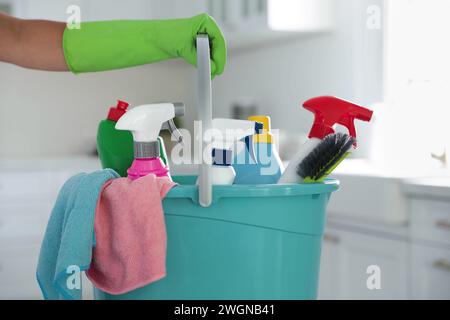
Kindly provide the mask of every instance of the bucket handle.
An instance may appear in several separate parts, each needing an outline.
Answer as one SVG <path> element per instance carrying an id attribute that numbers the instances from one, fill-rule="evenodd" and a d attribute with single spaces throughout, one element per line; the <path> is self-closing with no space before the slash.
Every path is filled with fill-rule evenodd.
<path id="1" fill-rule="evenodd" d="M 196 39 L 197 49 L 197 74 L 198 72 L 197 87 L 198 102 L 197 106 L 198 116 L 202 126 L 200 144 L 201 142 L 201 148 L 197 148 L 200 162 L 198 180 L 199 204 L 203 207 L 209 207 L 212 202 L 212 191 L 211 166 L 203 160 L 203 152 L 207 146 L 207 142 L 204 133 L 212 128 L 212 106 L 211 83 L 210 48 L 208 35 L 204 34 L 199 34 Z"/>

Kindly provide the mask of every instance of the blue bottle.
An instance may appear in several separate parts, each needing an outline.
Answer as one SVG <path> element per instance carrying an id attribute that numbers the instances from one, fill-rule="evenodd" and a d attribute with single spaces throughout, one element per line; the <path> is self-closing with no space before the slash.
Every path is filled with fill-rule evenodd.
<path id="1" fill-rule="evenodd" d="M 233 168 L 236 170 L 235 184 L 276 184 L 284 171 L 284 167 L 274 144 L 273 137 L 270 131 L 271 127 L 270 122 L 270 117 L 266 116 L 252 116 L 247 119 L 249 120 L 263 123 L 263 129 L 261 133 L 245 138 L 246 148 L 234 158 Z"/>

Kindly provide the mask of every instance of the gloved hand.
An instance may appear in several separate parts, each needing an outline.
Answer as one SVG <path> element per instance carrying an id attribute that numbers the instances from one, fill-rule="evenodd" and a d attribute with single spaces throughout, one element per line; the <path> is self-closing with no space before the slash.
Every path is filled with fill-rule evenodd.
<path id="1" fill-rule="evenodd" d="M 63 39 L 63 46 L 65 58 L 70 70 L 75 73 L 102 71 L 130 67 L 180 57 L 195 66 L 196 62 L 196 34 L 209 34 L 211 49 L 211 73 L 213 77 L 222 73 L 226 63 L 226 45 L 222 32 L 212 17 L 206 14 L 201 14 L 191 18 L 166 20 L 125 20 L 90 22 L 82 23 L 80 29 L 65 29 Z"/>

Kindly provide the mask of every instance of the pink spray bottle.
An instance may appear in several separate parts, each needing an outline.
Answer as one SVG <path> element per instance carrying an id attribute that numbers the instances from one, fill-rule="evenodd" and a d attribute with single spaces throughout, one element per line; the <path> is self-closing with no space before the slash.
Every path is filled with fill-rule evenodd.
<path id="1" fill-rule="evenodd" d="M 182 137 L 175 125 L 173 121 L 174 116 L 184 116 L 184 105 L 176 103 L 158 103 L 138 106 L 133 108 L 124 114 L 118 121 L 115 127 L 118 130 L 128 130 L 132 132 L 134 143 L 134 160 L 127 172 L 130 179 L 134 180 L 138 178 L 152 173 L 159 177 L 166 176 L 170 177 L 169 170 L 160 157 L 160 148 L 158 138 L 161 129 L 168 129 L 175 137 L 178 142 L 182 142 Z"/>

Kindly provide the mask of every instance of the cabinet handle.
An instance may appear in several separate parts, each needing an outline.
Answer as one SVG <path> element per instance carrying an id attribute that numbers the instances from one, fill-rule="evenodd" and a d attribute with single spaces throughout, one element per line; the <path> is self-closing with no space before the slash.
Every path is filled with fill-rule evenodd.
<path id="1" fill-rule="evenodd" d="M 450 222 L 445 220 L 438 220 L 436 223 L 436 227 L 440 228 L 441 229 L 450 230 Z"/>
<path id="2" fill-rule="evenodd" d="M 340 238 L 337 236 L 329 234 L 324 234 L 323 240 L 326 242 L 335 243 L 333 244 L 338 244 L 340 242 Z"/>
<path id="3" fill-rule="evenodd" d="M 448 260 L 444 259 L 439 259 L 433 262 L 433 266 L 436 270 L 437 269 L 445 271 L 449 271 L 450 273 L 450 262 Z"/>

